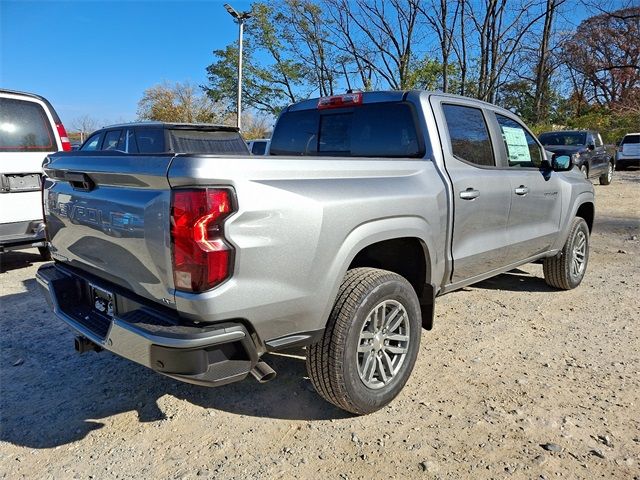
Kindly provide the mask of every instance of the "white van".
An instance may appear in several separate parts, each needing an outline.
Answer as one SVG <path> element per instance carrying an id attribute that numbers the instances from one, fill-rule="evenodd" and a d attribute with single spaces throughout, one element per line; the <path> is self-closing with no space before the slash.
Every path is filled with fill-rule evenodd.
<path id="1" fill-rule="evenodd" d="M 0 252 L 17 248 L 38 247 L 42 256 L 46 258 L 48 254 L 46 246 L 43 220 L 41 192 L 42 174 L 42 162 L 50 152 L 71 150 L 71 145 L 64 127 L 50 103 L 43 97 L 33 94 L 0 89 Z"/>

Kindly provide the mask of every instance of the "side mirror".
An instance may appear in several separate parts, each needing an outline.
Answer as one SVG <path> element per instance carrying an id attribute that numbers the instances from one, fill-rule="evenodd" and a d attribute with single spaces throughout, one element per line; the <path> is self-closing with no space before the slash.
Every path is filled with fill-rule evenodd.
<path id="1" fill-rule="evenodd" d="M 554 154 L 552 158 L 552 167 L 554 171 L 567 171 L 572 169 L 573 165 L 571 161 L 571 157 L 568 155 L 558 155 Z"/>
<path id="2" fill-rule="evenodd" d="M 595 145 L 593 144 L 588 144 L 587 146 L 588 150 L 594 151 L 593 150 L 595 149 Z"/>

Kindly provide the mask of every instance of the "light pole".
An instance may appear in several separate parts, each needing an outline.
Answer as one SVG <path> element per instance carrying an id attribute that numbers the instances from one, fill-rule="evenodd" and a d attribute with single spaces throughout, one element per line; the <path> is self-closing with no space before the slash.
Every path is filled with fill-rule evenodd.
<path id="1" fill-rule="evenodd" d="M 239 26 L 238 53 L 238 75 L 237 98 L 237 126 L 240 131 L 241 125 L 241 104 L 242 82 L 242 61 L 243 39 L 243 33 L 244 21 L 252 15 L 251 11 L 241 12 L 236 11 L 235 9 L 228 4 L 224 4 L 225 8 L 231 16 L 235 19 Z"/>

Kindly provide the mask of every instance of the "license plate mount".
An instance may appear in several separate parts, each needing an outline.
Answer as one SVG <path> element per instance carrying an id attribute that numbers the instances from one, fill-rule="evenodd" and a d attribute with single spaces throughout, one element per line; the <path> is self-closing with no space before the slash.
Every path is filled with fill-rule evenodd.
<path id="1" fill-rule="evenodd" d="M 95 285 L 89 284 L 91 308 L 98 313 L 106 317 L 110 320 L 112 320 L 115 312 L 115 302 L 113 293 Z"/>

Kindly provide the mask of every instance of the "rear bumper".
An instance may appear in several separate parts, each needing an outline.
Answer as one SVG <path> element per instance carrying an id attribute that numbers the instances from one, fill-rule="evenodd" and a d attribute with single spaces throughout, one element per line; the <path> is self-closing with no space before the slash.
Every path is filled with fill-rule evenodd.
<path id="1" fill-rule="evenodd" d="M 183 324 L 170 312 L 143 305 L 120 291 L 110 290 L 110 285 L 98 284 L 92 279 L 58 264 L 47 264 L 39 268 L 36 277 L 56 315 L 78 333 L 103 348 L 163 374 L 186 382 L 209 386 L 216 386 L 244 379 L 258 362 L 258 355 L 254 344 L 246 328 L 240 322 L 226 322 L 204 326 Z M 113 318 L 106 316 L 91 307 L 91 289 L 96 287 L 112 291 L 115 305 Z"/>
<path id="2" fill-rule="evenodd" d="M 26 221 L 6 223 L 0 224 L 0 251 L 31 246 L 45 246 L 45 226 L 42 220 L 34 220 L 32 221 Z"/>
<path id="3" fill-rule="evenodd" d="M 640 166 L 640 157 L 629 157 L 618 155 L 616 159 L 616 166 Z"/>

